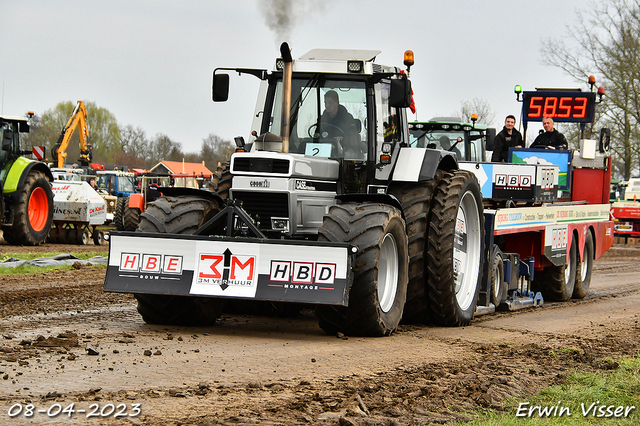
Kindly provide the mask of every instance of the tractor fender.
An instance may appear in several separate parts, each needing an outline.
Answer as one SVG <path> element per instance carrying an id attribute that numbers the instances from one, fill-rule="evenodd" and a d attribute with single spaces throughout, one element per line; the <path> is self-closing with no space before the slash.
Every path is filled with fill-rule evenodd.
<path id="1" fill-rule="evenodd" d="M 10 166 L 4 183 L 3 190 L 4 195 L 9 195 L 15 198 L 19 195 L 19 190 L 24 184 L 26 177 L 32 169 L 42 172 L 51 181 L 53 181 L 53 176 L 49 168 L 43 163 L 28 159 L 24 157 L 18 157 Z"/>
<path id="2" fill-rule="evenodd" d="M 392 176 L 392 181 L 397 182 L 416 182 L 432 180 L 438 169 L 448 170 L 454 170 L 458 169 L 458 163 L 455 154 L 451 152 L 437 149 L 427 148 L 406 148 L 401 148 L 397 159 Z"/>
<path id="3" fill-rule="evenodd" d="M 141 212 L 145 211 L 144 210 L 144 198 L 142 194 L 138 193 L 134 193 L 129 196 L 129 200 L 128 207 L 132 209 L 137 209 Z"/>
<path id="4" fill-rule="evenodd" d="M 226 201 L 222 199 L 218 193 L 210 191 L 193 188 L 175 187 L 159 187 L 158 189 L 162 194 L 164 196 L 175 196 L 188 195 L 200 197 L 210 199 L 217 202 L 221 207 L 226 206 Z"/>

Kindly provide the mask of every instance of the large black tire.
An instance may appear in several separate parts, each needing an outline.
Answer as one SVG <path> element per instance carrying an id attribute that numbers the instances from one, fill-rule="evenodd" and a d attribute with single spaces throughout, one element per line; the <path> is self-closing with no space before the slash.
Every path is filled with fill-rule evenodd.
<path id="1" fill-rule="evenodd" d="M 232 299 L 224 307 L 224 313 L 243 314 L 247 315 L 264 316 L 286 318 L 291 318 L 299 315 L 305 305 L 299 303 L 281 302 L 262 301 L 258 300 Z"/>
<path id="2" fill-rule="evenodd" d="M 231 173 L 229 169 L 229 164 L 225 163 L 224 165 L 218 166 L 212 177 L 211 185 L 224 201 L 229 197 L 229 189 L 231 188 L 233 175 Z"/>
<path id="3" fill-rule="evenodd" d="M 491 302 L 497 307 L 501 302 L 506 300 L 508 291 L 508 286 L 505 280 L 504 272 L 503 253 L 497 246 L 494 246 L 492 257 L 491 284 Z"/>
<path id="4" fill-rule="evenodd" d="M 358 247 L 354 270 L 354 281 L 350 290 L 348 307 L 325 305 L 317 305 L 316 312 L 320 327 L 329 334 L 340 332 L 350 335 L 373 336 L 390 335 L 397 327 L 401 319 L 405 303 L 408 278 L 408 243 L 404 221 L 399 210 L 391 206 L 382 204 L 344 204 L 332 206 L 325 217 L 318 236 L 319 241 L 348 242 Z"/>
<path id="5" fill-rule="evenodd" d="M 198 326 L 213 325 L 222 313 L 220 301 L 215 299 L 202 297 L 176 296 L 157 295 L 147 294 L 135 294 L 138 304 L 137 309 L 145 322 L 149 324 L 177 325 L 186 326 Z"/>
<path id="6" fill-rule="evenodd" d="M 31 170 L 26 177 L 23 186 L 19 190 L 17 202 L 13 207 L 14 211 L 13 224 L 2 228 L 5 241 L 10 244 L 32 246 L 38 245 L 44 242 L 48 236 L 52 226 L 53 218 L 53 194 L 50 183 L 46 176 L 40 171 Z"/>
<path id="7" fill-rule="evenodd" d="M 221 209 L 214 201 L 194 196 L 179 196 L 177 197 L 161 197 L 147 205 L 146 211 L 140 215 L 139 232 L 186 234 L 191 234 Z M 181 325 L 212 325 L 222 313 L 223 300 L 219 299 L 202 297 L 137 294 L 135 296 L 138 302 L 138 311 L 142 316 L 144 321 L 150 324 Z"/>
<path id="8" fill-rule="evenodd" d="M 116 207 L 114 213 L 113 223 L 118 231 L 123 231 L 125 230 L 123 217 L 124 209 L 128 203 L 128 198 L 118 197 L 116 203 Z"/>
<path id="9" fill-rule="evenodd" d="M 124 230 L 129 231 L 134 231 L 138 228 L 140 221 L 140 210 L 137 208 L 130 208 L 128 205 L 128 197 L 127 202 L 124 207 L 123 214 L 123 222 Z"/>
<path id="10" fill-rule="evenodd" d="M 431 204 L 434 190 L 442 175 L 442 171 L 438 171 L 434 180 L 423 182 L 419 184 L 406 184 L 393 187 L 390 191 L 401 203 L 406 223 L 406 230 L 408 238 L 408 248 L 409 260 L 407 297 L 403 313 L 402 322 L 406 324 L 426 324 L 430 322 L 428 294 L 426 285 L 425 262 Z"/>
<path id="11" fill-rule="evenodd" d="M 477 303 L 484 263 L 483 249 L 484 239 L 484 222 L 482 198 L 478 181 L 472 173 L 459 170 L 449 173 L 444 173 L 434 192 L 427 248 L 428 293 L 432 319 L 436 324 L 444 326 L 461 326 L 469 324 L 473 317 Z"/>
<path id="12" fill-rule="evenodd" d="M 589 230 L 585 240 L 583 259 L 578 265 L 576 269 L 576 277 L 575 286 L 573 291 L 572 298 L 577 299 L 581 299 L 585 297 L 589 289 L 594 261 L 595 251 L 593 236 Z"/>
<path id="13" fill-rule="evenodd" d="M 577 244 L 575 235 L 572 235 L 569 256 L 569 263 L 562 266 L 556 266 L 554 265 L 547 267 L 540 271 L 536 271 L 534 275 L 534 281 L 532 287 L 533 291 L 540 291 L 545 300 L 556 301 L 567 301 L 572 297 L 574 290 L 576 281 L 577 259 Z"/>

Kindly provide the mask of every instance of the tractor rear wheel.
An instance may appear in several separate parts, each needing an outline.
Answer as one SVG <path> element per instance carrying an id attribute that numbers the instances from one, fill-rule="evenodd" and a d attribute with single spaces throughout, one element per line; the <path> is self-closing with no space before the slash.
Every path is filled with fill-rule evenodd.
<path id="1" fill-rule="evenodd" d="M 210 185 L 211 188 L 215 188 L 215 191 L 220 195 L 223 200 L 227 199 L 229 195 L 229 189 L 231 188 L 233 175 L 231 173 L 229 169 L 229 164 L 228 163 L 217 167 L 217 170 L 213 173 L 212 178 Z"/>
<path id="2" fill-rule="evenodd" d="M 425 262 L 430 216 L 431 203 L 434 190 L 443 173 L 439 169 L 433 180 L 424 182 L 418 185 L 414 184 L 408 184 L 389 189 L 391 194 L 398 198 L 402 206 L 405 218 L 408 241 L 409 264 L 408 275 L 407 298 L 404 308 L 402 322 L 408 324 L 426 324 L 430 322 L 429 307 L 425 268 Z"/>
<path id="3" fill-rule="evenodd" d="M 575 236 L 571 236 L 572 241 L 570 247 L 569 256 L 569 260 L 566 265 L 558 266 L 553 265 L 545 268 L 540 271 L 536 271 L 534 275 L 534 281 L 532 287 L 533 291 L 540 291 L 545 300 L 556 301 L 567 301 L 572 297 L 576 281 L 577 259 L 577 244 Z"/>
<path id="4" fill-rule="evenodd" d="M 194 196 L 179 196 L 177 197 L 161 197 L 148 204 L 145 212 L 140 215 L 139 231 L 155 233 L 191 234 L 220 210 L 218 205 L 214 201 Z M 222 312 L 223 301 L 219 299 L 203 297 L 159 295 L 151 294 L 135 294 L 138 304 L 138 311 L 146 322 L 150 324 L 181 325 L 213 325 Z"/>
<path id="5" fill-rule="evenodd" d="M 121 231 L 125 230 L 124 226 L 123 215 L 124 209 L 128 200 L 122 197 L 118 197 L 116 203 L 114 214 L 113 222 L 116 227 L 116 230 Z"/>
<path id="6" fill-rule="evenodd" d="M 483 268 L 484 220 L 482 198 L 477 178 L 468 171 L 459 170 L 449 173 L 444 173 L 434 192 L 427 248 L 428 293 L 432 319 L 440 326 L 461 326 L 469 324 L 473 317 L 477 303 L 481 282 L 481 272 Z"/>
<path id="7" fill-rule="evenodd" d="M 587 231 L 587 235 L 585 241 L 583 259 L 576 269 L 576 279 L 575 286 L 573 291 L 572 298 L 577 299 L 581 299 L 585 297 L 589 289 L 594 261 L 594 253 L 595 251 L 593 237 L 590 231 Z"/>
<path id="8" fill-rule="evenodd" d="M 399 210 L 391 206 L 382 204 L 347 204 L 333 205 L 325 217 L 319 232 L 318 241 L 348 242 L 358 247 L 354 269 L 354 280 L 350 290 L 348 307 L 325 305 L 317 305 L 316 310 L 320 327 L 329 334 L 340 332 L 351 335 L 374 336 L 390 335 L 397 327 L 401 319 L 405 303 L 408 278 L 408 243 L 404 221 Z"/>
<path id="9" fill-rule="evenodd" d="M 13 226 L 2 227 L 5 241 L 11 244 L 33 246 L 43 243 L 49 234 L 52 225 L 53 217 L 53 195 L 50 182 L 42 172 L 33 170 L 28 173 L 21 189 L 19 191 L 17 202 L 14 207 L 14 211 Z"/>
<path id="10" fill-rule="evenodd" d="M 123 214 L 123 224 L 124 230 L 129 231 L 134 231 L 138 228 L 140 221 L 140 209 L 136 208 L 132 208 L 127 205 L 128 203 L 124 205 Z"/>

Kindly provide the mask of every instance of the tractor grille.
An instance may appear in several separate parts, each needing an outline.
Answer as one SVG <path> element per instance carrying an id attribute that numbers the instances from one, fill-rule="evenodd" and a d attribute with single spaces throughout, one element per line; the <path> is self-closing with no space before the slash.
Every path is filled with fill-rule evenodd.
<path id="1" fill-rule="evenodd" d="M 233 191 L 233 199 L 242 201 L 242 206 L 247 213 L 255 220 L 260 222 L 259 229 L 271 229 L 271 217 L 284 217 L 289 218 L 288 199 L 288 193 L 255 192 Z"/>
<path id="2" fill-rule="evenodd" d="M 289 171 L 289 167 L 290 161 L 283 159 L 241 157 L 234 160 L 233 172 L 253 172 L 270 173 L 287 174 Z"/>

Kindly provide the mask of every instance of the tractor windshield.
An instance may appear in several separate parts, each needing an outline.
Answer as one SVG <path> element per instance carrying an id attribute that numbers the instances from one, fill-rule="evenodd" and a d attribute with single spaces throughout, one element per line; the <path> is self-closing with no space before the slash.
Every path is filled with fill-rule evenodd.
<path id="1" fill-rule="evenodd" d="M 465 143 L 464 141 L 465 135 L 463 130 L 436 128 L 414 128 L 410 129 L 410 142 L 412 147 L 418 147 L 440 149 L 456 153 L 459 160 L 465 159 Z"/>
<path id="2" fill-rule="evenodd" d="M 132 193 L 135 192 L 135 186 L 134 177 L 132 176 L 120 176 L 118 180 L 118 192 L 128 193 Z"/>
<path id="3" fill-rule="evenodd" d="M 306 78 L 294 78 L 292 82 L 291 120 L 289 152 L 323 157 L 342 158 L 354 160 L 366 160 L 367 154 L 366 133 L 364 128 L 367 114 L 367 103 L 365 83 L 361 81 L 349 80 L 331 80 L 315 75 Z M 280 135 L 282 100 L 282 82 L 278 81 L 276 88 L 268 131 Z"/>

